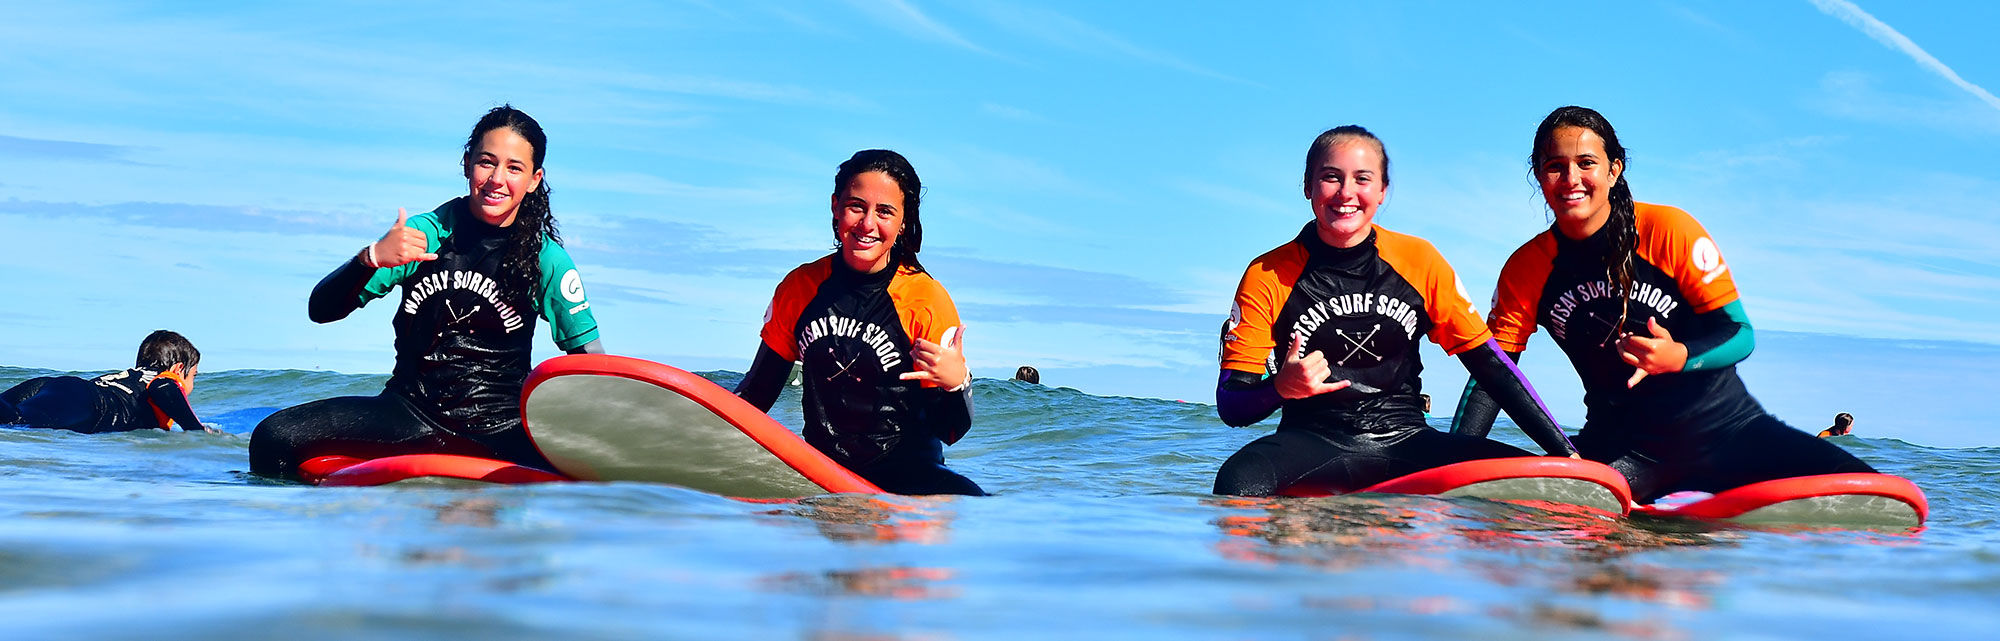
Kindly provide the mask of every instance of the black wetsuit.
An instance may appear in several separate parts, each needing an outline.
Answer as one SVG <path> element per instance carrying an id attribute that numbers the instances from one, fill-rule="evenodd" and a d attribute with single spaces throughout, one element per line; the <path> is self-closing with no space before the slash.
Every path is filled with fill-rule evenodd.
<path id="1" fill-rule="evenodd" d="M 1544 328 L 1572 362 L 1585 387 L 1586 424 L 1574 441 L 1584 458 L 1606 462 L 1626 476 L 1635 498 L 1643 502 L 1679 490 L 1716 492 L 1751 483 L 1788 477 L 1875 470 L 1839 447 L 1791 427 L 1766 412 L 1737 376 L 1734 365 L 1748 356 L 1754 346 L 1753 332 L 1726 262 L 1705 229 L 1684 211 L 1640 202 L 1636 205 L 1633 280 L 1628 297 L 1608 280 L 1606 265 L 1613 248 L 1609 224 L 1584 240 L 1573 240 L 1551 227 L 1512 254 L 1500 276 L 1490 326 L 1502 349 L 1517 358 L 1538 326 Z M 1624 334 L 1650 335 L 1649 319 L 1686 346 L 1688 357 L 1682 371 L 1651 375 L 1628 387 L 1635 368 L 1620 357 L 1618 344 Z M 1453 426 L 1456 432 L 1481 436 L 1489 428 L 1494 414 L 1480 383 L 1468 386 Z"/>
<path id="2" fill-rule="evenodd" d="M 804 439 L 826 455 L 886 491 L 901 494 L 985 494 L 976 483 L 944 466 L 943 447 L 965 435 L 973 418 L 968 390 L 948 391 L 898 378 L 915 370 L 909 356 L 915 336 L 949 347 L 955 346 L 961 326 L 949 295 L 928 273 L 902 268 L 885 269 L 877 274 L 860 274 L 833 256 L 795 268 L 780 284 L 773 299 L 756 359 L 735 392 L 756 407 L 768 411 L 786 383 L 794 360 L 802 362 L 805 415 Z"/>
<path id="3" fill-rule="evenodd" d="M 559 348 L 581 352 L 596 340 L 598 331 L 573 266 L 563 248 L 545 239 L 541 257 L 541 280 L 533 287 L 507 286 L 499 270 L 510 228 L 496 228 L 472 217 L 460 197 L 406 223 L 425 232 L 436 259 L 392 268 L 370 269 L 356 257 L 328 276 L 313 291 L 308 310 L 316 322 L 332 322 L 399 285 L 403 291 L 395 317 L 397 363 L 385 390 L 379 396 L 324 399 L 280 411 L 265 419 L 253 433 L 249 451 L 253 473 L 293 477 L 299 463 L 318 456 L 337 455 L 371 458 L 404 454 L 441 453 L 494 458 L 545 469 L 553 469 L 521 430 L 520 392 L 530 368 L 536 316 L 560 319 L 552 333 Z"/>
<path id="4" fill-rule="evenodd" d="M 23 424 L 43 428 L 65 429 L 85 433 L 96 433 L 169 428 L 159 420 L 162 415 L 188 430 L 199 431 L 203 429 L 179 383 L 155 370 L 134 368 L 88 380 L 70 376 L 33 378 L 0 393 L 0 424 Z"/>
<path id="5" fill-rule="evenodd" d="M 1229 495 L 1349 492 L 1404 474 L 1475 459 L 1533 456 L 1505 443 L 1430 430 L 1423 418 L 1418 341 L 1427 337 L 1464 363 L 1473 376 L 1508 390 L 1509 412 L 1550 454 L 1569 455 L 1571 447 L 1512 363 L 1502 358 L 1449 266 L 1427 241 L 1376 227 L 1359 246 L 1334 248 L 1320 241 L 1314 224 L 1307 224 L 1294 240 L 1257 258 L 1245 272 L 1222 342 L 1223 371 L 1217 387 L 1217 410 L 1227 425 L 1246 426 L 1284 409 L 1277 432 L 1246 445 L 1223 464 L 1216 475 L 1214 493 Z M 1303 338 L 1302 353 L 1321 352 L 1332 371 L 1327 381 L 1351 380 L 1348 388 L 1307 398 L 1282 400 L 1273 382 L 1295 333 Z"/>

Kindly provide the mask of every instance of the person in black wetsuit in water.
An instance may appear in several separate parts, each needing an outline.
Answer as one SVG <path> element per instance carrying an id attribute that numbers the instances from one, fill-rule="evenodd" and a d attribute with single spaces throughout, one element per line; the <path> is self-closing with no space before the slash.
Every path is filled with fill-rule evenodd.
<path id="1" fill-rule="evenodd" d="M 1840 447 L 1793 428 L 1767 412 L 1747 390 L 1734 367 L 1753 352 L 1754 332 L 1723 254 L 1703 226 L 1682 209 L 1634 201 L 1626 176 L 1626 153 L 1612 124 L 1597 112 L 1577 105 L 1551 111 L 1535 132 L 1530 166 L 1555 222 L 1518 249 L 1502 267 L 1488 324 L 1504 352 L 1516 360 L 1538 327 L 1545 328 L 1571 362 L 1585 388 L 1586 423 L 1574 441 L 1583 457 L 1609 464 L 1627 477 L 1634 498 L 1642 504 L 1676 491 L 1718 492 L 1753 483 L 1789 477 L 1876 470 Z M 1471 381 L 1462 396 L 1452 429 L 1459 434 L 1482 435 L 1491 427 L 1494 407 L 1482 381 Z"/>
<path id="2" fill-rule="evenodd" d="M 201 353 L 180 333 L 159 329 L 143 339 L 133 368 L 88 380 L 71 376 L 33 378 L 0 392 L 0 424 L 22 424 L 40 428 L 64 429 L 84 433 L 98 433 L 153 429 L 170 430 L 176 423 L 185 431 L 205 431 L 186 398 L 192 389 Z"/>
<path id="3" fill-rule="evenodd" d="M 1241 496 L 1354 491 L 1391 478 L 1449 464 L 1480 459 L 1531 456 L 1530 452 L 1496 441 L 1441 432 L 1428 427 L 1422 414 L 1419 341 L 1428 338 L 1465 365 L 1472 377 L 1502 391 L 1498 397 L 1522 429 L 1552 456 L 1574 455 L 1572 447 L 1513 363 L 1503 358 L 1449 265 L 1429 242 L 1375 225 L 1376 210 L 1387 196 L 1389 160 L 1381 140 L 1362 127 L 1350 125 L 1323 132 L 1307 150 L 1304 191 L 1315 216 L 1290 241 L 1250 262 L 1221 335 L 1221 371 L 1216 392 L 1218 416 L 1229 426 L 1248 426 L 1283 409 L 1277 431 L 1247 444 L 1224 462 L 1216 474 L 1214 493 Z"/>
<path id="4" fill-rule="evenodd" d="M 831 201 L 832 225 L 839 248 L 832 254 L 794 269 L 779 284 L 767 313 L 756 358 L 734 393 L 761 410 L 769 411 L 783 388 L 795 360 L 803 364 L 804 439 L 827 456 L 886 491 L 901 494 L 985 494 L 976 483 L 944 466 L 943 448 L 966 434 L 972 419 L 970 380 L 960 343 L 964 331 L 950 296 L 916 259 L 922 240 L 919 209 L 922 186 L 914 169 L 902 155 L 886 150 L 865 150 L 840 165 Z"/>
<path id="5" fill-rule="evenodd" d="M 508 105 L 490 110 L 475 126 L 461 157 L 469 194 L 410 218 L 401 211 L 389 232 L 328 275 L 312 291 L 308 313 L 315 323 L 333 322 L 400 285 L 403 293 L 394 315 L 396 366 L 384 392 L 376 396 L 323 399 L 276 412 L 255 427 L 249 448 L 252 472 L 266 476 L 295 477 L 299 463 L 326 454 L 370 458 L 405 454 L 444 453 L 493 458 L 545 469 L 551 468 L 520 427 L 519 397 L 529 369 L 536 317 L 549 320 L 555 345 L 568 353 L 602 353 L 597 326 L 579 276 L 558 236 L 543 170 L 547 139 L 536 120 Z"/>

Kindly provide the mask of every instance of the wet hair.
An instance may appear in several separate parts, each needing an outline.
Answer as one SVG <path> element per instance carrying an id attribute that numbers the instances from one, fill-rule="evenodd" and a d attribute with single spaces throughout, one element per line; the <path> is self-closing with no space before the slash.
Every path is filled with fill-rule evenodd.
<path id="1" fill-rule="evenodd" d="M 139 347 L 135 361 L 135 367 L 161 371 L 168 370 L 177 364 L 190 368 L 198 366 L 200 359 L 200 353 L 184 336 L 172 331 L 163 329 L 154 331 L 145 338 Z"/>
<path id="2" fill-rule="evenodd" d="M 891 249 L 891 266 L 906 266 L 916 272 L 926 271 L 917 258 L 922 243 L 922 231 L 919 213 L 922 188 L 920 179 L 912 165 L 903 155 L 890 150 L 872 149 L 857 152 L 848 160 L 840 164 L 834 180 L 834 196 L 840 196 L 856 176 L 871 172 L 882 172 L 896 182 L 903 196 L 903 227 Z"/>
<path id="3" fill-rule="evenodd" d="M 500 280 L 509 291 L 528 291 L 538 310 L 542 302 L 539 258 L 544 240 L 561 245 L 561 240 L 550 204 L 551 189 L 545 173 L 536 189 L 521 199 L 511 233 L 502 252 Z M 488 111 L 475 125 L 465 145 L 461 161 L 466 176 L 470 179 L 476 146 L 487 133 L 503 127 L 510 129 L 531 145 L 533 169 L 540 171 L 544 166 L 548 138 L 537 121 L 508 103 Z"/>
<path id="4" fill-rule="evenodd" d="M 1536 132 L 1530 157 L 1530 177 L 1538 179 L 1544 148 L 1551 142 L 1556 131 L 1568 127 L 1582 128 L 1593 132 L 1602 140 L 1607 162 L 1616 162 L 1622 170 L 1608 194 L 1610 209 L 1605 231 L 1611 235 L 1612 248 L 1610 254 L 1603 257 L 1608 281 L 1614 284 L 1621 297 L 1620 315 L 1614 331 L 1622 333 L 1629 314 L 1629 305 L 1635 268 L 1636 224 L 1635 204 L 1623 169 L 1629 167 L 1626 150 L 1620 143 L 1614 128 L 1599 112 L 1582 106 L 1565 106 L 1552 111 L 1542 122 Z"/>
<path id="5" fill-rule="evenodd" d="M 1031 366 L 1022 366 L 1018 368 L 1014 378 L 1021 381 L 1033 384 L 1040 384 L 1040 378 L 1038 370 Z"/>
<path id="6" fill-rule="evenodd" d="M 1306 156 L 1303 185 L 1312 185 L 1322 157 L 1340 144 L 1364 140 L 1373 144 L 1381 158 L 1381 180 L 1385 188 L 1390 183 L 1389 170 L 1390 160 L 1382 140 L 1360 125 L 1343 125 L 1321 133 L 1310 146 Z"/>
<path id="7" fill-rule="evenodd" d="M 1851 414 L 1845 412 L 1837 413 L 1834 419 L 1833 426 L 1844 431 L 1851 428 L 1854 419 Z"/>

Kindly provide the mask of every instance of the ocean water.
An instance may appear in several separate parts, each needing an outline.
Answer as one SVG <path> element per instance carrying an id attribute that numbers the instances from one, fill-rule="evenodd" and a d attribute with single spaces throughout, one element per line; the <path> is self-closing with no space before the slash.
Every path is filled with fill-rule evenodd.
<path id="1" fill-rule="evenodd" d="M 247 475 L 247 432 L 272 410 L 321 397 L 378 392 L 383 377 L 295 371 L 204 372 L 193 396 L 198 412 L 230 434 L 146 432 L 97 436 L 0 427 L 0 639 L 435 638 L 548 639 L 1464 639 L 1995 639 L 2000 622 L 2000 448 L 1937 448 L 1882 438 L 1845 437 L 1839 442 L 1883 470 L 1915 480 L 1931 498 L 1932 520 L 1919 531 L 1870 531 L 1727 527 L 1684 522 L 1627 520 L 1469 499 L 1376 496 L 1270 501 L 1207 496 L 1215 466 L 1265 429 L 1227 429 L 1204 404 L 1097 396 L 1000 380 L 979 383 L 975 430 L 948 454 L 951 465 L 997 494 L 982 498 L 827 496 L 780 504 L 748 503 L 662 484 L 313 488 Z M 0 367 L 0 386 L 53 371 Z M 773 412 L 796 427 L 795 390 Z M 1495 434 L 1519 445 L 1528 442 L 1504 423 Z M 731 386 L 736 374 L 708 375 Z"/>

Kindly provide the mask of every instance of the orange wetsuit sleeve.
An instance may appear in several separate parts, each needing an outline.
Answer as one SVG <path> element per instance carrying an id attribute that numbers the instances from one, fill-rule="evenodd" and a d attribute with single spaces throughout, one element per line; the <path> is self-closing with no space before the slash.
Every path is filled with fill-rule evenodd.
<path id="1" fill-rule="evenodd" d="M 1220 352 L 1222 368 L 1264 376 L 1267 372 L 1268 361 L 1273 350 L 1280 347 L 1274 343 L 1272 330 L 1277 317 L 1304 267 L 1306 251 L 1295 243 L 1289 243 L 1259 257 L 1249 265 L 1240 282 L 1232 305 L 1230 318 L 1223 334 Z"/>
<path id="2" fill-rule="evenodd" d="M 1640 257 L 1673 277 L 1695 313 L 1707 313 L 1737 300 L 1739 295 L 1728 267 L 1717 245 L 1702 225 L 1684 211 L 1676 208 L 1637 202 L 1635 206 Z"/>
<path id="3" fill-rule="evenodd" d="M 830 257 L 797 267 L 781 281 L 766 312 L 761 332 L 762 342 L 774 352 L 789 361 L 796 361 L 800 358 L 795 340 L 795 326 L 805 307 L 816 294 L 820 286 L 831 274 Z"/>
<path id="4" fill-rule="evenodd" d="M 1428 336 L 1448 354 L 1455 356 L 1486 342 L 1492 336 L 1453 270 L 1432 244 L 1420 238 L 1383 229 L 1377 226 L 1377 254 L 1417 290 L 1424 297 L 1425 311 L 1433 324 Z"/>
<path id="5" fill-rule="evenodd" d="M 922 339 L 947 348 L 961 348 L 961 338 L 963 327 L 954 303 L 941 283 L 927 273 L 919 272 L 899 272 L 892 281 L 889 291 L 894 302 L 899 322 L 912 341 Z M 937 387 L 934 383 L 925 381 L 923 387 Z"/>
<path id="6" fill-rule="evenodd" d="M 1543 232 L 1515 251 L 1504 265 L 1495 287 L 1494 297 L 1487 324 L 1494 337 L 1503 350 L 1514 353 L 1524 351 L 1532 334 L 1536 331 L 1537 307 L 1552 269 L 1556 243 L 1549 232 Z"/>

